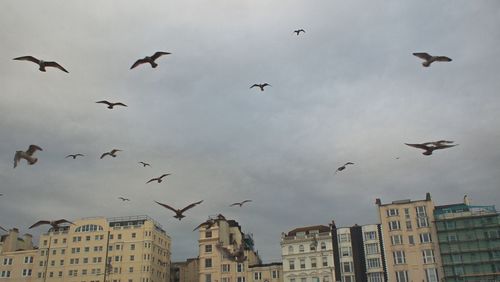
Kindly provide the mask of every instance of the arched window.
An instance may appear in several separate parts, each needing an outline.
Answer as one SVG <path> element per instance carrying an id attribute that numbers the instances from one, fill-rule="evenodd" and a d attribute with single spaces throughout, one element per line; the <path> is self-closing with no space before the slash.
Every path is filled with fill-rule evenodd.
<path id="1" fill-rule="evenodd" d="M 89 224 L 90 225 L 85 225 L 77 227 L 75 230 L 75 232 L 87 232 L 102 231 L 103 229 L 103 227 L 102 226 Z"/>

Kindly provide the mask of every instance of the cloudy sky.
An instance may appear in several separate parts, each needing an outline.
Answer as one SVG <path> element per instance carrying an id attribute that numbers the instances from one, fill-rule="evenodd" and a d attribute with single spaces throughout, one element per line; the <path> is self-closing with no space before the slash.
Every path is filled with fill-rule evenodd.
<path id="1" fill-rule="evenodd" d="M 475 205 L 495 205 L 500 203 L 500 71 L 500 3 L 496 1 L 321 1 L 292 0 L 104 1 L 32 1 L 8 0 L 0 2 L 0 194 L 0 225 L 36 234 L 47 229 L 27 230 L 36 220 L 97 216 L 149 215 L 159 221 L 173 240 L 173 261 L 197 256 L 197 235 L 192 229 L 210 215 L 220 213 L 241 223 L 244 232 L 252 233 L 264 262 L 280 260 L 280 234 L 295 227 L 328 223 L 335 219 L 338 226 L 378 223 L 375 197 L 385 203 L 400 199 L 422 199 L 430 191 L 436 204 L 458 203 L 466 193 Z M 42 147 L 37 165 L 11 168 L 15 150 L 25 150 L 32 143 Z M 403 145 L 443 139 L 456 141 L 459 146 L 424 157 L 422 151 Z M 11 60 L 24 54 L 58 62 L 69 70 L 69 75 L 52 68 L 43 74 L 34 63 Z M 180 222 L 172 217 L 173 213 L 155 204 L 154 200 L 180 207 L 204 199 L 201 205 L 187 212 L 187 217 Z M 173 54 L 159 59 L 156 70 L 147 65 L 128 70 L 135 60 L 157 51 L 167 51 Z M 425 52 L 452 57 L 452 63 L 436 63 L 425 69 L 412 52 Z M 111 110 L 94 102 L 105 99 L 124 102 L 128 107 Z M 173 173 L 162 184 L 144 184 L 147 180 L 165 173 Z M 98 159 L 101 154 L 114 148 L 122 149 L 117 158 Z M 227 207 L 231 202 L 252 198 L 251 204 L 240 209 Z M 350 160 L 356 164 L 335 175 L 335 169 Z M 76 160 L 64 159 L 67 154 L 79 152 L 87 156 Z M 272 84 L 263 92 L 249 85 L 265 82 Z M 150 162 L 153 168 L 142 168 L 137 161 Z M 122 203 L 117 196 L 131 197 L 131 202 Z M 300 28 L 307 30 L 296 37 L 292 30 Z"/>

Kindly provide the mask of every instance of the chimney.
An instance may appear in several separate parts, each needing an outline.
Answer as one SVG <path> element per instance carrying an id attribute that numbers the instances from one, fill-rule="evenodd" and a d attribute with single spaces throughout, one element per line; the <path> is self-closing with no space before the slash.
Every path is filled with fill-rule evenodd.
<path id="1" fill-rule="evenodd" d="M 23 235 L 24 245 L 24 249 L 27 250 L 31 250 L 33 249 L 33 245 L 32 236 L 31 234 L 25 234 Z"/>
<path id="2" fill-rule="evenodd" d="M 381 205 L 381 201 L 380 198 L 376 198 L 375 204 L 379 206 Z"/>
<path id="3" fill-rule="evenodd" d="M 464 199 L 463 200 L 465 205 L 469 206 L 470 204 L 470 202 L 467 195 L 464 195 Z"/>
<path id="4" fill-rule="evenodd" d="M 17 228 L 13 228 L 11 229 L 10 229 L 9 233 L 4 241 L 3 252 L 9 252 L 16 251 L 17 247 L 17 242 L 19 231 Z"/>
<path id="5" fill-rule="evenodd" d="M 429 192 L 427 192 L 426 195 L 426 201 L 431 201 L 431 196 Z"/>

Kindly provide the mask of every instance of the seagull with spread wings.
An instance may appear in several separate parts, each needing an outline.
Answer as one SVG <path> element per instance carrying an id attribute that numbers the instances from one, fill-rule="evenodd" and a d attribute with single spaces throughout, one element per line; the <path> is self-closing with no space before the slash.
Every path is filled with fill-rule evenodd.
<path id="1" fill-rule="evenodd" d="M 54 67 L 59 69 L 64 72 L 69 73 L 68 71 L 56 62 L 52 61 L 46 61 L 40 60 L 32 56 L 21 56 L 23 57 L 18 57 L 13 59 L 13 60 L 28 61 L 35 63 L 39 65 L 39 70 L 43 72 L 46 72 L 46 67 Z"/>
<path id="2" fill-rule="evenodd" d="M 95 103 L 99 103 L 108 105 L 107 109 L 112 109 L 116 106 L 120 106 L 129 107 L 125 104 L 120 102 L 113 103 L 106 100 L 101 100 L 103 101 L 98 101 Z"/>
<path id="3" fill-rule="evenodd" d="M 27 151 L 16 151 L 14 159 L 14 168 L 16 168 L 18 164 L 21 159 L 25 159 L 28 163 L 30 165 L 32 165 L 36 163 L 38 159 L 32 156 L 38 150 L 43 152 L 42 148 L 36 145 L 30 145 Z"/>
<path id="4" fill-rule="evenodd" d="M 123 151 L 119 149 L 114 149 L 109 152 L 106 152 L 101 155 L 100 159 L 102 159 L 106 156 L 108 156 L 108 155 L 113 157 L 114 158 L 116 157 L 116 153 L 120 151 Z"/>
<path id="5" fill-rule="evenodd" d="M 272 86 L 271 85 L 267 83 L 262 83 L 264 84 L 253 84 L 250 88 L 250 89 L 254 87 L 259 87 L 261 91 L 264 91 L 264 87 L 268 86 Z"/>
<path id="6" fill-rule="evenodd" d="M 155 201 L 158 204 L 172 211 L 176 214 L 174 217 L 175 219 L 176 217 L 179 221 L 186 216 L 183 215 L 183 213 L 199 204 L 203 202 L 203 200 L 200 201 L 196 202 L 191 204 L 187 206 L 182 209 L 176 209 L 166 204 L 165 204 Z"/>
<path id="7" fill-rule="evenodd" d="M 85 155 L 78 153 L 76 154 L 70 154 L 65 157 L 65 158 L 69 158 L 70 157 L 74 159 L 75 159 L 79 156 L 83 157 Z"/>
<path id="8" fill-rule="evenodd" d="M 292 32 L 296 33 L 297 37 L 300 33 L 301 32 L 305 33 L 305 30 L 303 29 L 297 29 L 299 30 L 295 30 Z"/>
<path id="9" fill-rule="evenodd" d="M 123 201 L 123 202 L 128 201 L 130 201 L 130 199 L 126 198 L 120 196 L 120 197 L 117 198 Z"/>
<path id="10" fill-rule="evenodd" d="M 335 173 L 345 170 L 348 165 L 354 165 L 354 163 L 350 162 L 348 162 L 338 168 L 337 169 L 335 172 Z"/>
<path id="11" fill-rule="evenodd" d="M 418 53 L 413 53 L 413 55 L 418 57 L 424 60 L 425 61 L 421 63 L 424 67 L 428 67 L 434 62 L 451 62 L 452 60 L 451 58 L 444 56 L 433 56 L 427 53 L 422 52 Z"/>
<path id="12" fill-rule="evenodd" d="M 137 163 L 144 165 L 142 166 L 144 167 L 149 166 L 150 167 L 152 166 L 148 163 L 142 162 L 143 161 Z"/>
<path id="13" fill-rule="evenodd" d="M 427 142 L 419 144 L 412 144 L 406 143 L 404 144 L 415 148 L 426 150 L 421 154 L 426 155 L 432 155 L 433 151 L 436 150 L 450 148 L 458 145 L 459 144 L 454 144 L 453 145 L 454 141 L 442 140 L 439 141 Z"/>
<path id="14" fill-rule="evenodd" d="M 237 206 L 242 207 L 243 205 L 244 204 L 248 202 L 252 202 L 252 200 L 245 200 L 241 202 L 237 202 L 230 205 L 230 207 Z"/>
<path id="15" fill-rule="evenodd" d="M 158 51 L 152 56 L 151 57 L 147 56 L 142 59 L 137 60 L 131 67 L 130 69 L 132 69 L 140 65 L 145 63 L 149 63 L 150 64 L 152 68 L 156 68 L 159 65 L 154 61 L 163 55 L 168 55 L 172 53 Z"/>
<path id="16" fill-rule="evenodd" d="M 156 182 L 160 183 L 162 182 L 162 178 L 172 174 L 168 173 L 155 178 L 153 178 L 146 182 L 146 184 L 150 183 L 151 182 L 158 181 Z"/>
<path id="17" fill-rule="evenodd" d="M 65 219 L 58 219 L 60 220 L 51 221 L 45 220 L 41 220 L 37 222 L 28 228 L 31 229 L 37 227 L 41 225 L 46 225 L 46 224 L 50 225 L 55 229 L 57 229 L 59 226 L 60 225 L 64 223 L 74 224 L 74 223 Z"/>

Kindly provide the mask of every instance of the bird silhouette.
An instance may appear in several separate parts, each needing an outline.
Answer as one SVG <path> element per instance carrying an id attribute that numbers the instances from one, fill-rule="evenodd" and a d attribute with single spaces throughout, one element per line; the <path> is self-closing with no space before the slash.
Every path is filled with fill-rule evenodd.
<path id="1" fill-rule="evenodd" d="M 163 55 L 168 55 L 172 53 L 166 52 L 159 52 L 161 51 L 157 52 L 152 56 L 151 57 L 147 56 L 142 59 L 137 60 L 131 67 L 130 69 L 132 69 L 140 65 L 145 63 L 149 63 L 150 64 L 152 68 L 156 68 L 159 65 L 154 61 Z"/>
<path id="2" fill-rule="evenodd" d="M 156 182 L 160 183 L 162 182 L 162 178 L 172 174 L 168 173 L 168 174 L 164 174 L 159 177 L 153 178 L 146 182 L 146 184 L 151 183 L 149 182 L 158 181 Z"/>
<path id="3" fill-rule="evenodd" d="M 37 227 L 41 225 L 47 225 L 45 224 L 51 225 L 54 229 L 58 229 L 61 224 L 65 223 L 74 224 L 74 223 L 65 219 L 58 219 L 60 220 L 51 221 L 45 220 L 41 220 L 37 222 L 28 228 L 31 229 Z"/>
<path id="4" fill-rule="evenodd" d="M 218 214 L 216 218 L 210 218 L 206 221 L 200 224 L 195 228 L 192 230 L 195 231 L 204 226 L 206 228 L 204 229 L 209 229 L 220 221 L 222 220 L 226 220 L 226 219 L 222 214 Z"/>
<path id="5" fill-rule="evenodd" d="M 305 33 L 305 30 L 303 29 L 297 29 L 299 30 L 295 30 L 292 32 L 296 33 L 297 37 L 300 33 L 301 32 Z"/>
<path id="6" fill-rule="evenodd" d="M 14 158 L 14 168 L 16 168 L 20 160 L 23 159 L 27 160 L 28 164 L 32 165 L 36 163 L 38 159 L 32 156 L 38 150 L 43 152 L 42 148 L 36 145 L 30 145 L 27 151 L 16 151 Z"/>
<path id="7" fill-rule="evenodd" d="M 268 86 L 272 86 L 271 85 L 267 83 L 262 83 L 264 84 L 253 84 L 250 88 L 250 89 L 254 87 L 259 87 L 261 91 L 264 91 L 264 87 Z"/>
<path id="8" fill-rule="evenodd" d="M 123 150 L 118 149 L 114 149 L 109 152 L 106 152 L 101 155 L 100 159 L 102 159 L 106 156 L 108 155 L 114 157 L 112 158 L 116 157 L 116 153 Z"/>
<path id="9" fill-rule="evenodd" d="M 419 144 L 412 144 L 406 143 L 404 144 L 412 147 L 421 149 L 426 150 L 421 154 L 426 155 L 432 155 L 433 151 L 436 150 L 449 148 L 459 145 L 457 144 L 449 145 L 455 142 L 453 141 L 443 140 L 439 140 L 441 141 L 427 142 Z"/>
<path id="10" fill-rule="evenodd" d="M 108 105 L 107 109 L 113 109 L 115 105 L 116 106 L 120 106 L 129 107 L 125 104 L 120 102 L 112 103 L 108 101 L 104 100 L 100 101 L 98 101 L 95 103 L 99 103 Z"/>
<path id="11" fill-rule="evenodd" d="M 243 207 L 242 206 L 243 204 L 248 202 L 252 202 L 252 200 L 245 200 L 241 202 L 237 202 L 230 205 L 230 207 L 235 206 Z"/>
<path id="12" fill-rule="evenodd" d="M 29 61 L 35 63 L 39 65 L 39 70 L 43 72 L 46 72 L 46 67 L 54 67 L 59 69 L 64 72 L 69 73 L 67 70 L 57 63 L 53 61 L 46 61 L 40 60 L 32 56 L 24 56 L 16 58 L 15 58 L 12 60 Z"/>
<path id="13" fill-rule="evenodd" d="M 130 199 L 122 197 L 119 197 L 117 198 L 123 201 L 130 201 Z"/>
<path id="14" fill-rule="evenodd" d="M 354 163 L 350 162 L 348 162 L 338 168 L 337 169 L 335 172 L 336 173 L 344 170 L 345 168 L 346 170 L 346 166 L 350 165 L 354 165 Z"/>
<path id="15" fill-rule="evenodd" d="M 76 157 L 81 156 L 85 156 L 82 154 L 78 153 L 76 154 L 70 154 L 65 157 L 66 158 L 73 157 L 71 158 L 76 159 Z"/>
<path id="16" fill-rule="evenodd" d="M 413 53 L 413 55 L 418 57 L 424 60 L 425 61 L 421 64 L 425 67 L 429 67 L 433 62 L 451 62 L 452 60 L 451 58 L 444 56 L 434 56 L 430 55 L 427 53 Z"/>
<path id="17" fill-rule="evenodd" d="M 176 209 L 166 204 L 165 204 L 155 201 L 158 204 L 172 211 L 176 214 L 174 217 L 175 219 L 176 217 L 179 221 L 186 216 L 183 215 L 183 213 L 199 204 L 203 202 L 203 200 L 200 201 L 196 202 L 191 204 L 187 206 L 182 209 Z"/>
<path id="18" fill-rule="evenodd" d="M 143 161 L 137 163 L 144 165 L 142 166 L 144 167 L 149 166 L 150 167 L 152 166 L 148 163 L 142 162 Z"/>

